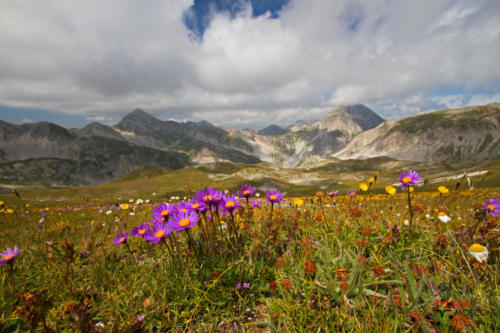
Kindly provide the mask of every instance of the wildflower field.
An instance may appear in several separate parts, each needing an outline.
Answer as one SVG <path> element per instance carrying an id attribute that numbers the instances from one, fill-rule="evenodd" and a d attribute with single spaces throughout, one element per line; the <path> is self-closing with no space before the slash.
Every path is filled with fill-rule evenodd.
<path id="1" fill-rule="evenodd" d="M 154 198 L 79 204 L 55 202 L 46 205 L 36 201 L 2 199 L 0 207 L 0 284 L 0 327 L 2 331 L 89 332 L 330 332 L 342 331 L 365 332 L 494 332 L 500 329 L 499 258 L 499 189 L 455 190 L 444 186 L 428 190 L 417 171 L 402 172 L 395 187 L 383 183 L 385 193 L 373 193 L 377 174 L 347 192 L 329 191 L 313 193 L 306 197 L 290 197 L 276 190 L 262 192 L 247 184 L 233 194 L 221 188 L 201 188 L 185 192 L 186 197 Z"/>

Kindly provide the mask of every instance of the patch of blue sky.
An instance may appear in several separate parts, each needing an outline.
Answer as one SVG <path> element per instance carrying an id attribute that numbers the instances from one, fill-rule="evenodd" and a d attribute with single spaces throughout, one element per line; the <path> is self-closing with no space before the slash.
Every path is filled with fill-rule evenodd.
<path id="1" fill-rule="evenodd" d="M 278 18 L 280 10 L 290 1 L 288 0 L 239 0 L 234 1 L 228 0 L 195 0 L 194 3 L 184 15 L 183 21 L 185 25 L 193 34 L 199 38 L 201 38 L 205 30 L 208 26 L 211 18 L 214 12 L 225 12 L 230 14 L 230 16 L 234 18 L 239 13 L 246 8 L 249 3 L 252 5 L 252 15 L 255 17 L 262 15 L 270 11 L 270 18 Z"/>
<path id="2" fill-rule="evenodd" d="M 0 119 L 14 124 L 33 123 L 43 121 L 51 122 L 64 127 L 70 128 L 74 127 L 79 128 L 90 122 L 84 115 L 77 115 L 65 114 L 42 109 L 24 108 L 11 107 L 2 105 L 0 105 Z"/>

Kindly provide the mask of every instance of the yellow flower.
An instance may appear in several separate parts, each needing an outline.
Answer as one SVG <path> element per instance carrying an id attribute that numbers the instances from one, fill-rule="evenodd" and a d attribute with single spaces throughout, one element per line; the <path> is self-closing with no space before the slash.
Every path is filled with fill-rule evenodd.
<path id="1" fill-rule="evenodd" d="M 369 184 L 373 184 L 375 182 L 375 178 L 374 177 L 370 177 L 369 182 Z"/>
<path id="2" fill-rule="evenodd" d="M 389 185 L 385 187 L 385 190 L 388 194 L 393 195 L 396 193 L 396 188 L 392 187 L 394 186 Z"/>
<path id="3" fill-rule="evenodd" d="M 444 186 L 440 186 L 439 185 L 438 190 L 441 194 L 447 194 L 449 191 L 450 190 L 446 187 Z"/>
<path id="4" fill-rule="evenodd" d="M 11 209 L 7 209 L 6 212 L 9 214 L 11 214 L 15 211 Z"/>
<path id="5" fill-rule="evenodd" d="M 299 198 L 295 198 L 293 201 L 293 204 L 298 207 L 302 206 L 304 202 L 303 200 Z"/>
<path id="6" fill-rule="evenodd" d="M 368 185 L 364 183 L 360 183 L 359 186 L 360 190 L 363 191 L 367 191 L 368 189 Z"/>
<path id="7" fill-rule="evenodd" d="M 414 191 L 414 188 L 411 186 L 407 187 L 409 188 L 409 191 L 410 193 Z"/>
<path id="8" fill-rule="evenodd" d="M 4 202 L 2 201 L 0 201 L 0 206 L 4 205 Z"/>
<path id="9" fill-rule="evenodd" d="M 129 208 L 129 204 L 125 204 L 127 203 L 123 204 L 120 205 L 121 209 L 126 210 Z"/>
<path id="10" fill-rule="evenodd" d="M 316 196 L 319 197 L 325 196 L 323 195 L 325 194 L 321 191 L 317 191 L 319 192 L 316 192 Z"/>

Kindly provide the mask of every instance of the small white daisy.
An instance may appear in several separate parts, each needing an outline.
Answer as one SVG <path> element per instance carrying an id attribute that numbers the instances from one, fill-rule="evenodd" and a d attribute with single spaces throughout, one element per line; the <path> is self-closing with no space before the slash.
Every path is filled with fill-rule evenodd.
<path id="1" fill-rule="evenodd" d="M 474 244 L 469 247 L 469 252 L 478 262 L 482 263 L 486 261 L 487 261 L 489 252 L 488 252 L 487 248 L 479 244 Z"/>

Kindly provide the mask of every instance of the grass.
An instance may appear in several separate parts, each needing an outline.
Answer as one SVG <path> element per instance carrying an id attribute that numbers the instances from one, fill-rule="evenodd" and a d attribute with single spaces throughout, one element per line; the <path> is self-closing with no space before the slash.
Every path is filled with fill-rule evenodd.
<path id="1" fill-rule="evenodd" d="M 471 191 L 458 190 L 442 195 L 434 191 L 435 183 L 412 192 L 411 205 L 414 210 L 415 235 L 407 234 L 408 204 L 405 192 L 391 196 L 377 192 L 388 184 L 382 174 L 370 191 L 353 199 L 348 197 L 306 196 L 300 202 L 290 197 L 273 208 L 273 220 L 269 221 L 270 205 L 263 202 L 260 208 L 237 210 L 234 223 L 238 228 L 233 230 L 229 215 L 222 219 L 223 230 L 209 229 L 216 225 L 209 221 L 171 238 L 171 243 L 149 244 L 140 238 L 129 236 L 127 246 L 113 244 L 115 235 L 151 219 L 152 208 L 171 193 L 183 196 L 210 183 L 209 174 L 193 168 L 155 177 L 156 187 L 143 179 L 116 182 L 95 188 L 59 189 L 69 200 L 37 202 L 5 195 L 0 215 L 2 225 L 1 250 L 17 245 L 25 251 L 14 259 L 13 272 L 8 264 L 1 265 L 0 326 L 4 331 L 88 332 L 93 331 L 173 331 L 327 332 L 338 331 L 367 332 L 433 331 L 450 332 L 461 330 L 480 332 L 496 331 L 500 327 L 499 260 L 498 218 L 485 216 L 481 206 L 488 198 L 499 198 L 499 188 L 487 188 Z M 487 263 L 478 263 L 467 250 L 472 243 L 482 244 L 490 251 Z M 146 193 L 163 188 L 151 202 L 116 206 L 137 198 L 134 187 Z M 77 205 L 70 196 L 93 195 L 95 190 L 102 203 L 85 202 Z M 438 210 L 452 217 L 446 225 L 438 220 Z M 240 179 L 222 182 L 221 190 L 244 180 Z M 449 309 L 437 303 L 452 299 Z M 104 201 L 104 190 L 114 194 Z M 136 316 L 146 316 L 141 323 Z"/>

